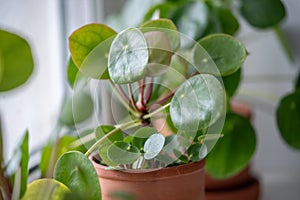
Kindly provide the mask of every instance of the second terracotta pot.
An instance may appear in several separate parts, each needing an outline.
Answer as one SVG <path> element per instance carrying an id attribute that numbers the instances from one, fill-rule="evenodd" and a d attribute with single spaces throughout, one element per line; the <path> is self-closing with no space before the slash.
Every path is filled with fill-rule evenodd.
<path id="1" fill-rule="evenodd" d="M 96 170 L 100 182 L 102 194 L 102 200 L 117 200 L 116 194 L 125 194 L 130 196 L 136 200 L 204 200 L 205 195 L 204 184 L 204 161 L 182 165 L 170 167 L 152 171 L 106 170 L 105 167 L 97 163 L 91 159 Z"/>

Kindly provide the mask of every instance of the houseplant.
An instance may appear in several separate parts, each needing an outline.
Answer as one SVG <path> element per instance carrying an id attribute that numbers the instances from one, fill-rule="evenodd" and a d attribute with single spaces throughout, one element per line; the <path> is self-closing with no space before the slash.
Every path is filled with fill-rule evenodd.
<path id="1" fill-rule="evenodd" d="M 214 34 L 204 38 L 197 42 L 178 32 L 172 21 L 167 19 L 158 19 L 145 22 L 138 28 L 127 29 L 117 34 L 113 29 L 101 24 L 89 24 L 75 31 L 70 37 L 70 49 L 72 57 L 71 67 L 77 66 L 80 72 L 74 73 L 76 77 L 73 86 L 74 91 L 94 91 L 98 88 L 98 84 L 105 81 L 110 84 L 112 97 L 111 105 L 115 125 L 101 125 L 97 118 L 101 113 L 95 112 L 96 123 L 95 130 L 92 134 L 83 136 L 81 140 L 87 147 L 86 157 L 97 149 L 100 156 L 99 162 L 112 169 L 139 172 L 132 175 L 153 173 L 162 168 L 179 169 L 191 162 L 197 163 L 202 160 L 221 136 L 226 110 L 226 98 L 221 76 L 232 74 L 240 68 L 247 54 L 246 50 L 240 42 L 229 35 L 221 34 Z M 163 129 L 160 125 L 166 123 L 171 127 L 174 134 L 166 136 L 162 133 Z M 67 155 L 71 159 L 76 157 L 75 153 L 68 153 L 61 157 L 56 166 L 61 166 Z M 58 174 L 62 174 L 60 170 L 55 170 L 55 177 L 66 185 L 73 188 Z M 108 198 L 109 194 L 104 190 L 107 186 L 101 185 L 103 198 Z M 136 194 L 138 198 L 151 198 L 148 194 Z M 74 121 L 79 112 L 73 107 Z M 198 192 L 195 198 L 202 199 L 204 194 Z M 160 194 L 156 194 L 161 198 L 168 198 Z M 126 190 L 131 194 L 135 190 Z M 100 177 L 100 184 L 105 183 Z M 88 145 L 91 141 L 95 141 L 92 145 Z M 72 102 L 76 102 L 75 95 Z M 168 192 L 168 187 L 163 189 Z M 109 174 L 115 171 L 108 171 Z"/>

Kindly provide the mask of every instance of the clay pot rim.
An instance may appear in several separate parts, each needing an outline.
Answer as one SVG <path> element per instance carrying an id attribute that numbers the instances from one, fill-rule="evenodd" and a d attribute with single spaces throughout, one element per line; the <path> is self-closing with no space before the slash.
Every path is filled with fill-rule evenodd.
<path id="1" fill-rule="evenodd" d="M 107 171 L 106 166 L 99 164 L 94 161 L 92 156 L 89 157 L 96 170 L 99 177 L 113 179 L 119 179 L 131 181 L 147 181 L 155 179 L 156 180 L 160 180 L 172 177 L 189 175 L 190 174 L 196 173 L 201 170 L 205 171 L 204 170 L 205 161 L 204 160 L 197 162 L 193 162 L 181 165 L 174 166 L 163 168 L 147 170 L 108 170 Z"/>

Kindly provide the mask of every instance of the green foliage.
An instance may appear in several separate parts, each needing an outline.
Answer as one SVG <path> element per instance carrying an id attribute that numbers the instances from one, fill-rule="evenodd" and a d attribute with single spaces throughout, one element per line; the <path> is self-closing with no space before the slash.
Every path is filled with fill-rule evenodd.
<path id="1" fill-rule="evenodd" d="M 206 50 L 213 60 L 218 68 L 222 76 L 226 76 L 231 74 L 237 71 L 242 65 L 247 55 L 247 52 L 245 48 L 242 43 L 233 37 L 228 35 L 222 34 L 213 34 L 199 40 L 199 44 Z"/>
<path id="2" fill-rule="evenodd" d="M 193 77 L 185 81 L 177 90 L 171 102 L 170 109 L 171 120 L 176 128 L 182 130 L 186 130 L 195 131 L 207 128 L 216 121 L 219 117 L 223 115 L 225 111 L 225 95 L 221 84 L 218 79 L 211 75 L 207 74 L 201 74 Z"/>
<path id="3" fill-rule="evenodd" d="M 144 156 L 145 159 L 148 160 L 155 158 L 161 151 L 163 149 L 165 141 L 165 137 L 163 135 L 156 133 L 152 135 L 146 140 L 146 141 L 143 148 L 145 153 Z"/>
<path id="4" fill-rule="evenodd" d="M 22 200 L 42 200 L 40 199 L 49 200 L 63 200 L 65 195 L 69 193 L 70 193 L 70 191 L 67 186 L 53 179 L 39 179 L 34 181 L 28 185 L 28 188 Z"/>
<path id="5" fill-rule="evenodd" d="M 107 150 L 107 154 L 110 160 L 114 162 L 114 163 L 123 164 L 130 164 L 134 162 L 140 157 L 140 153 L 138 148 L 129 144 L 125 142 L 119 141 L 117 141 L 110 145 L 108 149 Z"/>
<path id="6" fill-rule="evenodd" d="M 98 177 L 94 168 L 92 164 L 87 157 L 83 154 L 77 151 L 71 151 L 62 155 L 57 162 L 55 168 L 54 174 L 54 178 L 65 185 L 69 188 L 71 192 L 73 192 L 86 199 L 97 200 L 101 199 L 101 192 Z"/>
<path id="7" fill-rule="evenodd" d="M 300 149 L 300 136 L 299 132 L 300 116 L 300 90 L 298 87 L 298 89 L 282 98 L 277 109 L 276 115 L 277 117 L 277 124 L 282 137 L 289 145 L 289 146 L 293 147 L 297 149 Z"/>
<path id="8" fill-rule="evenodd" d="M 241 0 L 241 4 L 240 11 L 244 18 L 253 26 L 259 28 L 266 28 L 271 27 L 277 25 L 282 21 L 285 16 L 285 9 L 283 3 L 279 0 Z"/>
<path id="9" fill-rule="evenodd" d="M 73 87 L 75 83 L 78 71 L 79 71 L 72 58 L 70 58 L 68 64 L 67 75 L 69 84 L 73 89 Z"/>
<path id="10" fill-rule="evenodd" d="M 224 6 L 222 6 L 217 9 L 217 15 L 218 19 L 220 22 L 222 29 L 221 33 L 222 32 L 231 35 L 233 35 L 238 31 L 239 27 L 239 23 L 237 19 L 232 12 L 232 11 Z"/>
<path id="11" fill-rule="evenodd" d="M 12 181 L 12 186 L 14 186 L 13 198 L 21 198 L 24 194 L 26 190 L 27 185 L 28 171 L 29 154 L 28 139 L 28 132 L 26 132 L 21 142 L 18 146 L 14 151 L 14 157 L 10 160 L 8 166 L 7 164 L 6 172 L 10 177 Z"/>
<path id="12" fill-rule="evenodd" d="M 144 127 L 139 129 L 135 132 L 131 142 L 132 142 L 132 145 L 136 146 L 140 151 L 144 152 L 144 145 L 148 138 L 154 134 L 157 133 L 157 130 L 151 127 Z"/>
<path id="13" fill-rule="evenodd" d="M 254 152 L 256 144 L 256 139 L 255 132 L 249 120 L 243 117 L 233 113 L 227 113 L 226 119 L 223 130 L 224 137 L 219 140 L 206 159 L 206 169 L 208 173 L 212 176 L 216 178 L 225 178 L 230 177 L 236 174 L 242 170 L 248 163 L 252 156 Z"/>
<path id="14" fill-rule="evenodd" d="M 32 56 L 31 49 L 27 41 L 19 36 L 13 33 L 8 32 L 0 29 L 0 91 L 7 91 L 15 88 L 21 85 L 26 82 L 29 78 L 33 71 L 34 65 L 33 57 Z"/>
<path id="15" fill-rule="evenodd" d="M 224 86 L 227 94 L 229 98 L 230 97 L 234 96 L 235 93 L 238 88 L 241 78 L 242 70 L 240 69 L 238 70 L 232 74 L 227 76 L 222 77 Z"/>
<path id="16" fill-rule="evenodd" d="M 109 48 L 113 38 L 117 34 L 114 30 L 102 24 L 89 24 L 79 29 L 72 33 L 69 39 L 69 45 L 72 59 L 77 67 L 84 73 L 95 78 L 104 79 L 109 78 L 107 71 L 107 55 L 109 51 Z M 101 52 L 97 57 L 97 59 L 94 59 L 94 55 L 92 51 L 96 48 Z M 91 67 L 87 67 L 91 63 L 85 64 L 86 60 L 94 63 Z M 88 59 L 89 54 L 92 58 Z"/>
<path id="17" fill-rule="evenodd" d="M 101 146 L 99 146 L 99 148 L 98 152 L 101 158 L 101 161 L 104 163 L 109 166 L 116 166 L 119 164 L 114 162 L 108 157 L 107 151 L 111 144 L 115 141 L 120 141 L 124 138 L 123 136 L 123 132 L 119 130 L 115 130 L 115 127 L 110 125 L 100 125 L 102 126 L 97 127 L 95 131 L 95 135 L 97 140 L 98 140 L 102 139 Z M 115 131 L 115 133 L 107 137 L 105 136 L 111 132 L 111 131 Z"/>
<path id="18" fill-rule="evenodd" d="M 75 126 L 76 123 L 80 123 L 84 121 L 90 117 L 93 113 L 93 101 L 91 97 L 88 93 L 81 91 L 82 92 L 73 93 L 73 95 L 68 97 L 64 103 L 59 119 L 61 123 L 67 126 L 71 127 Z"/>
<path id="19" fill-rule="evenodd" d="M 188 148 L 187 152 L 190 157 L 190 160 L 194 162 L 197 162 L 203 159 L 203 156 L 201 154 L 201 149 L 202 145 L 198 143 L 196 143 L 192 145 Z"/>
<path id="20" fill-rule="evenodd" d="M 61 137 L 53 144 L 49 144 L 44 147 L 42 151 L 41 161 L 39 166 L 41 173 L 41 177 L 52 177 L 56 161 L 57 161 L 60 156 L 67 152 L 71 150 L 77 150 L 83 152 L 86 150 L 83 146 L 75 147 L 77 148 L 72 148 L 70 145 L 77 140 L 77 138 L 73 136 L 69 135 L 66 135 Z"/>
<path id="21" fill-rule="evenodd" d="M 121 84 L 129 83 L 134 82 L 140 80 L 144 76 L 146 69 L 146 65 L 148 61 L 149 57 L 146 39 L 143 34 L 139 29 L 134 28 L 130 28 L 123 31 L 117 35 L 113 42 L 109 53 L 108 60 L 108 68 L 111 79 L 114 83 Z"/>

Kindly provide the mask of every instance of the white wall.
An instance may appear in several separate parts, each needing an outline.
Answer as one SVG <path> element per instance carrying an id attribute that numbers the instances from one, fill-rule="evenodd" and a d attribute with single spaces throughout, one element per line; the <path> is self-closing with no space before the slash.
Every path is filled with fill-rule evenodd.
<path id="1" fill-rule="evenodd" d="M 32 76 L 26 84 L 15 90 L 10 92 L 0 93 L 0 109 L 4 133 L 5 157 L 7 160 L 11 156 L 16 144 L 22 137 L 27 128 L 30 133 L 30 147 L 36 147 L 41 145 L 46 140 L 53 129 L 57 115 L 59 110 L 63 92 L 62 62 L 61 37 L 58 1 L 20 0 L 9 0 L 11 1 L 0 0 L 0 28 L 14 32 L 26 38 L 31 45 L 35 63 L 35 68 Z"/>

